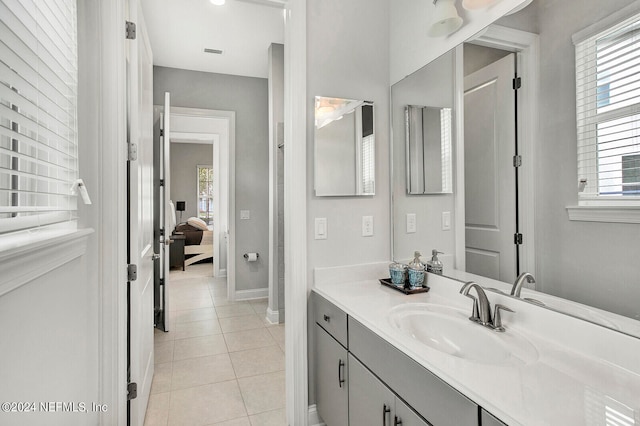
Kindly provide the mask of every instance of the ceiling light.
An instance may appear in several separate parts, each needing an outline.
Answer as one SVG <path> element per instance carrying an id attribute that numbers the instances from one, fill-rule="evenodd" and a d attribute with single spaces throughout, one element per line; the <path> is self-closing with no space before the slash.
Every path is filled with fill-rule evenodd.
<path id="1" fill-rule="evenodd" d="M 467 10 L 476 10 L 485 8 L 495 3 L 497 1 L 495 0 L 463 0 L 462 3 L 463 8 Z"/>
<path id="2" fill-rule="evenodd" d="M 220 6 L 224 5 L 226 0 L 210 0 L 210 2 L 214 5 Z"/>
<path id="3" fill-rule="evenodd" d="M 435 7 L 431 25 L 428 31 L 428 35 L 431 37 L 437 37 L 449 35 L 456 31 L 462 26 L 463 20 L 458 14 L 455 5 L 454 0 L 434 0 Z"/>

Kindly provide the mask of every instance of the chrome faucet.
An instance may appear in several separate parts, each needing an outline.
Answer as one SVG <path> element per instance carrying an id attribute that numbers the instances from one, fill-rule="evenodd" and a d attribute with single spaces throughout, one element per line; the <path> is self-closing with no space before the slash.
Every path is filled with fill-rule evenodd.
<path id="1" fill-rule="evenodd" d="M 525 280 L 531 284 L 535 284 L 535 280 L 532 274 L 527 272 L 524 272 L 519 275 L 514 283 L 510 294 L 516 297 L 520 297 L 521 290 Z"/>
<path id="2" fill-rule="evenodd" d="M 502 310 L 510 312 L 515 312 L 504 305 L 498 304 L 495 305 L 495 310 L 493 318 L 491 314 L 491 306 L 486 294 L 481 286 L 474 282 L 471 281 L 464 284 L 460 291 L 461 294 L 474 300 L 472 316 L 469 319 L 493 330 L 500 332 L 506 331 L 502 325 L 500 311 Z M 476 290 L 477 298 L 469 294 L 469 292 L 472 288 Z"/>

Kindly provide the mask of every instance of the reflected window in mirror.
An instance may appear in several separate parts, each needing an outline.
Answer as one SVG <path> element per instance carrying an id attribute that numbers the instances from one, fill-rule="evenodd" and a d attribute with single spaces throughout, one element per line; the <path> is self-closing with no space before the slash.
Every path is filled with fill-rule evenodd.
<path id="1" fill-rule="evenodd" d="M 368 196 L 375 195 L 375 141 L 374 110 L 373 103 L 369 101 L 316 96 L 315 101 L 315 129 L 314 140 L 315 144 L 314 161 L 315 174 L 314 185 L 316 196 Z"/>
<path id="2" fill-rule="evenodd" d="M 407 193 L 412 195 L 421 194 L 431 194 L 452 193 L 452 188 L 451 128 L 452 112 L 451 108 L 444 108 L 410 105 L 406 105 L 405 110 L 405 129 L 407 176 Z"/>
<path id="3" fill-rule="evenodd" d="M 637 110 L 640 105 L 640 36 L 640 15 L 636 15 L 594 34 L 588 29 L 574 35 L 576 54 L 576 88 L 578 143 L 578 172 L 581 205 L 606 200 L 608 205 L 640 205 L 640 115 Z"/>

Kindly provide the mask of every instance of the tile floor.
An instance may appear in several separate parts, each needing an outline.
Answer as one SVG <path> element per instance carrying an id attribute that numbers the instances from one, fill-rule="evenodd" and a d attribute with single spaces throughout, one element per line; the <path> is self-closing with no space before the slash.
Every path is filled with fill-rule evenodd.
<path id="1" fill-rule="evenodd" d="M 202 264 L 188 266 L 186 271 L 172 271 L 170 276 L 171 298 L 169 321 L 170 331 L 166 333 L 155 330 L 155 370 L 145 422 L 145 426 L 160 425 L 166 426 L 183 425 L 258 426 L 285 425 L 284 325 L 271 325 L 265 320 L 267 305 L 266 299 L 243 302 L 231 302 L 227 300 L 226 279 L 212 278 L 212 264 Z"/>

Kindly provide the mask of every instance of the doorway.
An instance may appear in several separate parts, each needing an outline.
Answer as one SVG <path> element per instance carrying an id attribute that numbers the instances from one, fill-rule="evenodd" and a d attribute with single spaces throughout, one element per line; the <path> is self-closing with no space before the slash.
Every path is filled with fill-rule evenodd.
<path id="1" fill-rule="evenodd" d="M 474 248 L 468 249 L 467 238 L 473 247 L 475 236 L 463 232 L 457 241 L 456 257 L 461 260 L 459 267 L 473 273 L 507 282 L 513 281 L 519 272 L 527 271 L 535 274 L 534 179 L 533 174 L 535 159 L 534 145 L 537 135 L 538 35 L 492 24 L 481 36 L 465 45 L 470 48 L 474 67 L 465 62 L 469 55 L 463 54 L 463 47 L 458 48 L 457 56 L 463 66 L 459 66 L 456 79 L 460 94 L 458 110 L 466 109 L 463 87 L 466 74 L 472 74 L 485 66 L 500 62 L 514 64 L 514 70 L 506 83 L 513 94 L 509 99 L 515 112 L 510 116 L 514 127 L 508 131 L 512 135 L 508 141 L 510 153 L 504 157 L 505 167 L 514 170 L 508 176 L 507 185 L 511 188 L 511 202 L 510 226 L 503 244 L 512 246 L 509 268 L 500 268 L 497 256 L 492 257 Z M 463 214 L 456 215 L 456 229 L 467 230 L 467 215 L 473 206 L 466 206 L 468 193 L 475 188 L 465 188 L 465 167 L 458 167 L 457 172 L 456 202 Z M 477 113 L 478 108 L 472 108 L 457 120 L 461 140 L 471 140 L 476 136 L 466 125 L 475 119 L 466 116 Z M 485 218 L 490 217 L 495 223 L 497 215 L 505 213 L 496 207 L 492 214 L 485 201 L 485 211 L 478 213 Z M 493 79 L 487 78 L 485 86 L 477 81 L 469 83 L 477 92 L 492 85 Z M 458 146 L 458 163 L 466 165 L 464 147 Z M 474 232 L 480 230 L 490 230 L 491 226 L 475 226 Z M 472 194 L 470 198 L 477 197 L 477 204 L 482 205 L 482 195 Z M 498 176 L 493 176 L 494 185 L 501 183 Z M 496 194 L 488 194 L 498 204 Z M 495 161 L 497 156 L 493 155 L 490 160 Z M 515 80 L 516 71 L 520 80 Z M 470 250 L 472 256 L 466 256 Z"/>

